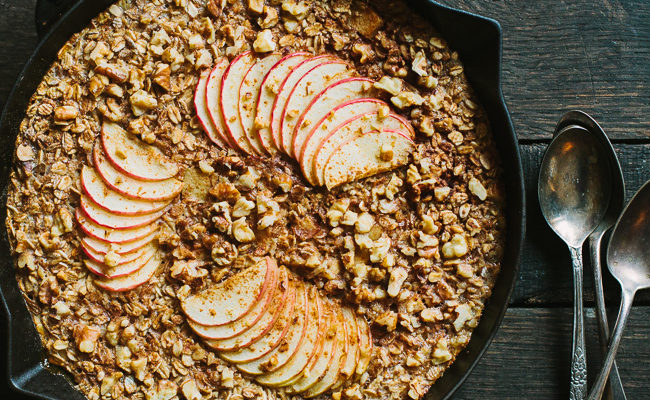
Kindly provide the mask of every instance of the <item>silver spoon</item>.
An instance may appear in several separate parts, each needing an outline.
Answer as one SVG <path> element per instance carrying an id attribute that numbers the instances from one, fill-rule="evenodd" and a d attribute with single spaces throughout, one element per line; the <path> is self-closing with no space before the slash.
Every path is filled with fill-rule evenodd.
<path id="1" fill-rule="evenodd" d="M 573 265 L 574 294 L 573 342 L 571 366 L 570 400 L 583 400 L 587 393 L 587 372 L 584 329 L 583 300 L 583 270 L 582 247 L 583 243 L 599 224 L 607 209 L 609 203 L 611 186 L 610 170 L 606 155 L 597 139 L 587 130 L 577 125 L 570 125 L 561 130 L 555 137 L 547 149 L 541 166 L 538 189 L 538 196 L 543 215 L 549 225 L 555 232 L 569 247 Z"/>
<path id="2" fill-rule="evenodd" d="M 619 346 L 623 331 L 633 303 L 634 296 L 638 290 L 650 288 L 650 180 L 633 196 L 614 227 L 607 251 L 607 259 L 608 267 L 611 273 L 621 285 L 621 303 L 619 313 L 609 345 L 609 349 L 602 368 L 589 396 L 589 400 L 597 400 L 601 398 L 607 378 L 612 367 Z"/>
<path id="3" fill-rule="evenodd" d="M 602 281 L 601 252 L 601 242 L 606 232 L 614 225 L 624 206 L 625 200 L 625 188 L 622 170 L 614 149 L 606 134 L 596 121 L 587 114 L 580 111 L 570 111 L 563 115 L 559 122 L 557 131 L 570 124 L 577 124 L 589 130 L 600 142 L 608 157 L 612 179 L 611 198 L 607 210 L 600 223 L 589 237 L 589 243 L 594 279 L 595 298 L 597 313 L 597 318 L 602 356 L 604 357 L 607 351 L 607 344 L 609 340 L 609 328 Z M 616 363 L 614 362 L 609 378 L 610 390 L 607 397 L 616 400 L 626 400 L 625 394 Z"/>

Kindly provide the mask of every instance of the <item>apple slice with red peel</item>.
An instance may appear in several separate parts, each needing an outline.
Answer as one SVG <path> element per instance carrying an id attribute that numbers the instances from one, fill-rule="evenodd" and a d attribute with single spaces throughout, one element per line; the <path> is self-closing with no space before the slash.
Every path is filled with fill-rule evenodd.
<path id="1" fill-rule="evenodd" d="M 322 300 L 313 288 L 311 291 L 313 295 L 309 298 L 312 306 L 309 316 L 309 322 L 306 326 L 306 330 L 296 349 L 289 357 L 287 361 L 271 371 L 255 377 L 256 381 L 261 384 L 273 387 L 282 387 L 293 381 L 308 365 L 313 356 L 318 350 L 318 346 L 322 337 L 322 330 L 326 329 L 326 316 Z"/>
<path id="2" fill-rule="evenodd" d="M 157 231 L 152 231 L 151 233 L 136 240 L 125 243 L 113 243 L 90 236 L 83 238 L 82 242 L 85 246 L 100 254 L 105 254 L 112 250 L 116 253 L 122 255 L 128 254 L 140 249 L 154 240 L 157 236 Z"/>
<path id="3" fill-rule="evenodd" d="M 93 273 L 103 278 L 115 278 L 120 277 L 134 273 L 144 266 L 149 259 L 154 256 L 158 250 L 156 246 L 152 244 L 139 251 L 139 256 L 128 262 L 120 264 L 114 267 L 110 267 L 102 263 L 99 263 L 93 260 L 89 259 L 84 260 L 86 267 Z"/>
<path id="4" fill-rule="evenodd" d="M 312 296 L 317 296 L 313 287 L 307 288 L 305 284 L 301 283 L 303 294 L 298 295 L 297 299 L 295 317 L 285 336 L 277 346 L 270 352 L 261 357 L 246 363 L 237 364 L 237 368 L 241 371 L 253 375 L 260 375 L 272 372 L 284 366 L 295 353 L 304 338 L 308 328 L 308 324 L 313 323 L 317 324 L 318 318 L 318 301 Z"/>
<path id="5" fill-rule="evenodd" d="M 279 133 L 281 140 L 282 150 L 290 156 L 295 158 L 293 151 L 293 135 L 298 119 L 304 110 L 306 105 L 332 81 L 339 80 L 350 76 L 353 72 L 343 60 L 335 59 L 326 61 L 313 67 L 301 76 L 293 86 L 285 101 L 279 124 Z M 301 72 L 301 67 L 299 66 L 287 79 L 287 84 L 292 83 L 288 81 L 296 74 Z M 281 99 L 290 86 L 283 87 L 277 99 Z"/>
<path id="6" fill-rule="evenodd" d="M 221 112 L 221 107 L 219 101 L 221 95 L 222 79 L 225 71 L 230 64 L 227 58 L 220 58 L 215 63 L 207 79 L 205 93 L 205 102 L 210 120 L 212 123 L 221 142 L 227 143 L 231 148 L 237 148 L 230 141 L 227 134 L 227 128 Z"/>
<path id="7" fill-rule="evenodd" d="M 83 166 L 80 177 L 81 181 L 81 185 L 84 193 L 98 205 L 108 211 L 120 215 L 138 215 L 149 214 L 160 210 L 166 207 L 170 201 L 154 201 L 138 200 L 125 197 L 108 188 L 94 169 L 88 166 Z"/>
<path id="8" fill-rule="evenodd" d="M 357 324 L 359 328 L 359 359 L 356 370 L 356 375 L 359 376 L 363 375 L 367 369 L 371 360 L 374 346 L 373 343 L 372 333 L 368 324 L 362 316 L 357 316 Z"/>
<path id="9" fill-rule="evenodd" d="M 258 359 L 266 355 L 272 351 L 280 344 L 295 321 L 295 315 L 297 310 L 304 314 L 305 298 L 305 292 L 304 285 L 295 279 L 289 280 L 289 285 L 293 286 L 291 298 L 286 301 L 271 329 L 256 341 L 247 346 L 243 347 L 236 351 L 232 352 L 221 352 L 220 357 L 225 360 L 237 364 L 247 363 Z"/>
<path id="10" fill-rule="evenodd" d="M 95 223 L 86 216 L 81 209 L 78 208 L 75 212 L 75 217 L 82 231 L 91 237 L 111 243 L 124 244 L 139 240 L 149 235 L 158 229 L 158 224 L 149 224 L 138 228 L 118 230 L 107 228 L 99 225 Z"/>
<path id="11" fill-rule="evenodd" d="M 311 173 L 311 169 L 313 165 L 313 160 L 322 142 L 332 131 L 345 122 L 356 116 L 379 111 L 380 108 L 387 106 L 385 102 L 377 99 L 365 98 L 348 101 L 340 104 L 315 123 L 307 137 L 302 150 L 300 165 L 304 176 L 312 185 L 316 185 Z"/>
<path id="12" fill-rule="evenodd" d="M 107 228 L 116 229 L 130 229 L 140 227 L 152 223 L 162 216 L 167 211 L 165 209 L 149 214 L 133 216 L 120 215 L 109 212 L 99 206 L 86 196 L 82 194 L 80 201 L 80 206 L 87 217 L 91 219 L 94 223 Z"/>
<path id="13" fill-rule="evenodd" d="M 102 126 L 102 130 L 101 135 L 103 148 L 107 157 L 114 167 L 123 173 L 134 178 L 149 181 L 161 181 L 169 179 L 177 175 L 179 171 L 178 166 L 164 155 L 161 150 L 154 146 L 143 143 L 139 139 L 131 137 L 123 128 L 116 124 L 111 122 L 105 121 Z"/>
<path id="14" fill-rule="evenodd" d="M 341 373 L 342 379 L 346 379 L 352 376 L 356 370 L 359 359 L 360 327 L 359 329 L 357 317 L 351 309 L 347 307 L 343 307 L 342 312 L 345 320 L 347 339 L 347 345 L 346 356 L 342 364 Z"/>
<path id="15" fill-rule="evenodd" d="M 93 151 L 93 158 L 96 171 L 101 177 L 104 183 L 112 190 L 125 196 L 130 198 L 151 201 L 161 201 L 170 200 L 180 194 L 183 188 L 183 182 L 175 178 L 171 178 L 163 181 L 144 181 L 133 178 L 122 173 L 115 168 L 113 166 L 106 157 L 101 146 L 96 142 Z"/>
<path id="16" fill-rule="evenodd" d="M 262 296 L 245 316 L 229 324 L 214 326 L 205 326 L 188 319 L 189 326 L 200 336 L 205 339 L 227 339 L 241 334 L 254 325 L 267 311 L 272 299 L 280 277 L 280 271 L 276 268 L 272 268 L 272 273 L 271 280 L 268 285 L 265 285 Z"/>
<path id="17" fill-rule="evenodd" d="M 239 117 L 242 128 L 253 145 L 260 153 L 267 153 L 266 149 L 263 145 L 260 138 L 255 131 L 255 118 L 260 91 L 264 77 L 270 70 L 282 57 L 280 53 L 273 53 L 263 58 L 258 60 L 249 70 L 246 74 L 240 88 L 239 95 Z"/>
<path id="18" fill-rule="evenodd" d="M 286 55 L 275 64 L 269 71 L 263 79 L 256 104 L 257 104 L 255 115 L 255 130 L 260 141 L 269 154 L 278 150 L 273 141 L 271 130 L 271 115 L 274 102 L 277 94 L 284 79 L 293 69 L 297 65 L 309 57 L 309 53 L 303 52 L 297 52 Z"/>
<path id="19" fill-rule="evenodd" d="M 157 253 L 149 259 L 143 266 L 136 271 L 134 273 L 118 277 L 105 279 L 95 279 L 94 281 L 97 286 L 108 291 L 119 292 L 130 290 L 142 285 L 150 280 L 153 276 L 161 263 L 160 257 Z"/>
<path id="20" fill-rule="evenodd" d="M 281 134 L 281 124 L 282 114 L 285 108 L 286 103 L 295 86 L 302 77 L 315 67 L 324 63 L 336 61 L 336 67 L 340 68 L 340 72 L 345 71 L 348 67 L 343 61 L 339 61 L 328 55 L 320 55 L 315 57 L 307 58 L 293 68 L 289 74 L 284 77 L 274 101 L 271 111 L 271 132 L 274 143 L 279 150 L 284 152 Z"/>
<path id="21" fill-rule="evenodd" d="M 278 266 L 273 259 L 265 258 L 259 262 L 238 272 L 224 281 L 207 289 L 186 298 L 181 303 L 181 307 L 188 318 L 201 325 L 212 326 L 224 325 L 238 320 L 244 317 L 260 299 L 263 293 L 266 285 L 271 284 L 272 270 Z"/>
<path id="22" fill-rule="evenodd" d="M 195 110 L 200 123 L 210 140 L 218 146 L 224 149 L 230 147 L 228 143 L 222 139 L 221 135 L 212 121 L 210 115 L 207 105 L 206 98 L 207 85 L 211 70 L 204 69 L 201 74 L 195 90 L 194 101 Z"/>
<path id="23" fill-rule="evenodd" d="M 339 360 L 335 360 L 335 357 L 338 352 L 337 348 L 342 338 L 345 341 L 345 333 L 342 323 L 342 317 L 336 305 L 330 303 L 331 313 L 330 321 L 325 330 L 322 344 L 320 350 L 314 360 L 307 369 L 305 369 L 298 379 L 290 384 L 287 389 L 289 393 L 301 393 L 308 390 L 323 378 L 333 363 L 339 364 Z"/>
<path id="24" fill-rule="evenodd" d="M 270 331 L 275 323 L 278 319 L 287 302 L 295 302 L 295 287 L 289 284 L 288 278 L 289 272 L 284 268 L 280 268 L 281 276 L 277 286 L 271 303 L 267 311 L 257 323 L 239 335 L 228 339 L 218 340 L 207 340 L 205 343 L 211 348 L 221 352 L 228 351 L 235 351 L 249 346 L 259 340 Z"/>
<path id="25" fill-rule="evenodd" d="M 219 102 L 223 119 L 226 126 L 226 131 L 231 143 L 234 143 L 237 148 L 247 154 L 264 154 L 263 148 L 257 149 L 255 146 L 258 142 L 249 140 L 247 132 L 244 131 L 239 118 L 240 89 L 245 76 L 252 66 L 256 63 L 257 59 L 252 51 L 247 51 L 236 57 L 230 64 L 224 73 L 222 80 L 221 92 Z"/>
<path id="26" fill-rule="evenodd" d="M 368 92 L 372 89 L 373 81 L 367 78 L 356 77 L 352 78 L 346 78 L 332 83 L 315 96 L 304 108 L 295 125 L 294 131 L 292 134 L 292 154 L 299 163 L 301 159 L 303 146 L 315 123 L 319 121 L 336 107 L 341 104 L 351 100 L 367 97 Z"/>
<path id="27" fill-rule="evenodd" d="M 107 253 L 99 252 L 88 246 L 88 245 L 85 241 L 81 241 L 81 246 L 82 250 L 87 257 L 97 263 L 101 264 L 105 264 L 105 257 Z M 142 247 L 141 248 L 132 252 L 120 255 L 120 260 L 119 258 L 118 264 L 123 264 L 131 262 L 140 258 L 145 249 L 146 248 Z"/>
<path id="28" fill-rule="evenodd" d="M 414 142 L 404 132 L 386 130 L 367 133 L 342 144 L 333 153 L 327 162 L 323 172 L 325 184 L 329 190 L 341 184 L 393 169 L 407 163 L 411 154 L 415 148 Z M 390 157 L 384 152 L 390 148 Z"/>
<path id="29" fill-rule="evenodd" d="M 333 153 L 343 144 L 359 136 L 372 131 L 379 130 L 392 130 L 404 132 L 408 131 L 410 124 L 400 117 L 395 114 L 390 113 L 382 118 L 378 112 L 373 112 L 365 114 L 358 115 L 345 122 L 330 132 L 322 141 L 313 159 L 311 168 L 309 170 L 311 179 L 319 185 L 324 185 L 324 178 L 323 173 L 327 162 Z"/>

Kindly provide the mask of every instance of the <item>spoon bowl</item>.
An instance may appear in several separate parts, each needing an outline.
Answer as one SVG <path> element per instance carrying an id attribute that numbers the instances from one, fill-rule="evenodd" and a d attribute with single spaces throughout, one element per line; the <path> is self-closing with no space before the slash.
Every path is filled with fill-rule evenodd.
<path id="1" fill-rule="evenodd" d="M 620 283 L 622 300 L 617 320 L 606 357 L 588 400 L 597 400 L 601 398 L 610 371 L 612 367 L 633 302 L 633 298 L 638 290 L 650 288 L 650 180 L 639 190 L 628 204 L 614 227 L 608 248 L 607 255 L 608 268 L 616 280 Z"/>

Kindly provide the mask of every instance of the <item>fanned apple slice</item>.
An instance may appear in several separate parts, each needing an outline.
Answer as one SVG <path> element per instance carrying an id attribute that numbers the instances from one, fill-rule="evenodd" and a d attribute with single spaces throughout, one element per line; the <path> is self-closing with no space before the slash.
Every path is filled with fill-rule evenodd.
<path id="1" fill-rule="evenodd" d="M 139 240 L 149 235 L 158 229 L 158 224 L 148 224 L 138 228 L 118 230 L 104 227 L 95 223 L 86 216 L 79 207 L 75 212 L 76 219 L 82 231 L 91 237 L 111 243 L 124 244 Z"/>
<path id="2" fill-rule="evenodd" d="M 314 307 L 310 312 L 310 322 L 306 326 L 306 330 L 303 338 L 299 341 L 298 345 L 293 354 L 289 356 L 288 360 L 278 368 L 271 371 L 255 377 L 256 381 L 267 386 L 278 387 L 284 386 L 295 379 L 308 365 L 313 356 L 317 352 L 319 343 L 322 336 L 321 332 L 326 329 L 326 324 L 327 316 L 323 308 L 324 307 L 321 299 L 316 292 L 312 290 L 313 295 L 310 299 Z"/>
<path id="3" fill-rule="evenodd" d="M 268 152 L 272 153 L 278 150 L 273 141 L 271 130 L 271 114 L 275 98 L 285 77 L 291 72 L 294 67 L 309 57 L 309 53 L 303 52 L 297 52 L 286 55 L 275 64 L 269 71 L 264 78 L 262 82 L 257 103 L 255 122 L 255 129 L 261 143 Z"/>
<path id="4" fill-rule="evenodd" d="M 346 355 L 341 370 L 341 374 L 342 380 L 346 379 L 352 376 L 356 370 L 357 365 L 359 361 L 359 352 L 360 330 L 358 323 L 357 317 L 351 309 L 345 307 L 341 310 L 345 319 L 346 332 L 347 336 L 347 346 Z"/>
<path id="5" fill-rule="evenodd" d="M 322 345 L 313 363 L 306 369 L 303 372 L 298 379 L 290 384 L 287 389 L 291 393 L 301 393 L 311 388 L 324 377 L 332 363 L 339 363 L 334 358 L 337 352 L 337 347 L 341 339 L 345 340 L 345 334 L 344 329 L 341 329 L 342 325 L 342 317 L 336 306 L 330 303 L 332 317 L 325 331 Z"/>
<path id="6" fill-rule="evenodd" d="M 135 258 L 129 262 L 124 263 L 113 267 L 109 267 L 103 263 L 99 263 L 93 260 L 88 259 L 84 260 L 86 267 L 93 273 L 103 278 L 116 278 L 135 273 L 137 271 L 145 265 L 152 256 L 153 258 L 158 250 L 155 245 L 150 245 L 141 250 L 139 257 Z"/>
<path id="7" fill-rule="evenodd" d="M 263 288 L 264 292 L 261 298 L 245 316 L 229 324 L 214 326 L 205 326 L 188 319 L 189 326 L 200 336 L 205 339 L 227 339 L 241 334 L 252 326 L 257 323 L 267 310 L 275 293 L 275 289 L 280 278 L 280 271 L 276 268 L 272 268 L 271 282 Z"/>
<path id="8" fill-rule="evenodd" d="M 158 252 L 152 257 L 138 270 L 131 274 L 119 277 L 106 279 L 95 279 L 94 281 L 97 286 L 106 290 L 117 292 L 131 290 L 149 281 L 155 273 L 161 262 Z"/>
<path id="9" fill-rule="evenodd" d="M 102 147 L 99 143 L 95 143 L 93 151 L 93 159 L 97 173 L 99 174 L 106 185 L 113 190 L 129 198 L 152 201 L 161 201 L 170 200 L 180 194 L 183 188 L 183 182 L 175 178 L 171 178 L 163 181 L 145 181 L 136 179 L 126 175 L 114 168 L 104 154 Z"/>
<path id="10" fill-rule="evenodd" d="M 87 257 L 93 261 L 100 264 L 105 264 L 105 259 L 106 253 L 99 252 L 88 246 L 86 242 L 82 240 L 81 245 L 82 250 Z M 141 257 L 145 250 L 144 246 L 139 249 L 132 252 L 119 255 L 119 259 L 116 263 L 121 264 L 129 263 Z"/>
<path id="11" fill-rule="evenodd" d="M 303 294 L 297 296 L 296 311 L 295 318 L 285 336 L 279 344 L 269 353 L 261 357 L 249 362 L 240 364 L 236 367 L 241 371 L 253 375 L 259 375 L 272 372 L 284 366 L 295 353 L 304 338 L 308 328 L 308 324 L 312 323 L 317 324 L 318 318 L 318 302 L 316 298 L 317 294 L 314 288 L 307 288 L 305 284 L 301 283 Z"/>
<path id="12" fill-rule="evenodd" d="M 249 70 L 246 74 L 239 91 L 239 116 L 243 131 L 246 133 L 250 141 L 257 150 L 262 153 L 267 153 L 266 149 L 262 144 L 260 138 L 255 131 L 255 120 L 257 105 L 262 84 L 264 78 L 270 70 L 282 57 L 280 53 L 273 53 L 257 61 Z"/>
<path id="13" fill-rule="evenodd" d="M 170 201 L 149 201 L 132 199 L 121 195 L 113 191 L 108 188 L 94 169 L 88 166 L 83 166 L 80 177 L 81 181 L 81 185 L 84 193 L 98 205 L 108 211 L 120 215 L 138 215 L 149 214 L 160 210 L 166 207 Z"/>
<path id="14" fill-rule="evenodd" d="M 184 299 L 181 303 L 181 307 L 188 318 L 201 325 L 211 326 L 224 325 L 238 320 L 244 317 L 260 299 L 263 293 L 266 285 L 270 284 L 273 269 L 278 267 L 273 259 L 266 258 L 251 266 L 246 268 L 218 284 Z"/>
<path id="15" fill-rule="evenodd" d="M 195 90 L 194 101 L 194 105 L 198 120 L 211 141 L 221 148 L 227 148 L 229 147 L 228 143 L 223 140 L 215 125 L 211 120 L 209 111 L 207 106 L 206 97 L 207 85 L 211 70 L 204 69 L 201 74 Z"/>
<path id="16" fill-rule="evenodd" d="M 359 179 L 398 167 L 407 163 L 415 147 L 414 143 L 407 135 L 402 132 L 387 130 L 370 132 L 342 144 L 331 156 L 327 162 L 323 173 L 325 185 L 330 189 L 344 183 Z"/>
<path id="17" fill-rule="evenodd" d="M 372 87 L 373 81 L 367 78 L 356 77 L 352 78 L 347 78 L 334 82 L 317 94 L 304 108 L 295 125 L 294 131 L 292 134 L 292 153 L 299 163 L 301 159 L 303 146 L 315 123 L 319 121 L 333 110 L 337 106 L 351 100 L 367 97 L 368 92 Z"/>
<path id="18" fill-rule="evenodd" d="M 395 114 L 391 113 L 382 117 L 379 112 L 372 112 L 366 114 L 358 115 L 338 126 L 323 139 L 313 159 L 309 172 L 312 180 L 319 185 L 324 185 L 324 178 L 323 173 L 327 162 L 333 153 L 343 144 L 357 137 L 369 132 L 379 130 L 391 130 L 407 132 L 410 124 L 401 117 Z"/>
<path id="19" fill-rule="evenodd" d="M 284 268 L 280 268 L 281 278 L 277 286 L 271 303 L 265 314 L 259 319 L 257 323 L 239 335 L 228 339 L 218 340 L 207 340 L 205 343 L 212 348 L 221 352 L 228 351 L 235 351 L 249 346 L 256 342 L 270 331 L 275 323 L 278 319 L 287 302 L 291 302 L 295 301 L 295 287 L 289 284 L 288 277 L 288 271 Z"/>
<path id="20" fill-rule="evenodd" d="M 120 215 L 106 211 L 95 203 L 85 195 L 82 195 L 80 201 L 80 206 L 88 218 L 97 224 L 112 229 L 130 229 L 140 227 L 152 223 L 162 216 L 167 211 L 165 209 L 152 213 L 143 215 L 131 216 Z"/>
<path id="21" fill-rule="evenodd" d="M 293 151 L 293 135 L 296 124 L 306 105 L 310 103 L 314 97 L 324 89 L 330 82 L 344 78 L 349 77 L 353 72 L 343 60 L 335 59 L 333 60 L 328 60 L 312 68 L 299 78 L 292 88 L 285 101 L 285 105 L 282 111 L 279 125 L 279 129 L 281 140 L 282 150 L 290 156 L 295 158 Z M 278 98 L 282 97 L 287 88 L 283 88 Z M 291 75 L 288 79 L 301 70 L 300 66 Z"/>
<path id="22" fill-rule="evenodd" d="M 272 351 L 280 344 L 295 321 L 295 314 L 298 309 L 300 313 L 304 313 L 305 297 L 305 291 L 302 283 L 294 279 L 288 281 L 293 288 L 289 296 L 294 297 L 288 299 L 285 303 L 271 329 L 256 341 L 247 346 L 243 347 L 236 351 L 232 352 L 224 352 L 220 353 L 221 358 L 232 363 L 238 364 L 250 362 L 259 359 Z"/>
<path id="23" fill-rule="evenodd" d="M 271 129 L 272 137 L 276 146 L 280 151 L 284 151 L 281 134 L 281 124 L 282 114 L 285 108 L 286 103 L 295 86 L 302 77 L 315 67 L 322 64 L 335 61 L 333 57 L 329 55 L 320 55 L 303 60 L 300 64 L 296 65 L 288 75 L 284 77 L 274 101 L 271 113 Z M 348 68 L 343 61 L 336 60 L 336 66 L 341 68 L 341 72 Z"/>
<path id="24" fill-rule="evenodd" d="M 178 166 L 164 155 L 161 150 L 154 146 L 143 143 L 138 138 L 131 138 L 127 132 L 120 126 L 112 122 L 104 121 L 101 134 L 102 142 L 106 156 L 116 169 L 134 178 L 149 181 L 161 181 L 169 179 L 177 175 L 179 171 Z"/>
<path id="25" fill-rule="evenodd" d="M 207 79 L 205 93 L 205 102 L 210 120 L 212 123 L 221 142 L 227 143 L 231 148 L 237 148 L 228 138 L 226 125 L 221 113 L 219 100 L 221 95 L 222 79 L 224 73 L 229 65 L 229 61 L 225 58 L 220 58 L 215 63 Z"/>
<path id="26" fill-rule="evenodd" d="M 357 324 L 359 328 L 359 361 L 355 372 L 357 376 L 363 375 L 367 369 L 371 360 L 374 346 L 373 343 L 372 333 L 368 324 L 363 317 L 357 316 Z"/>
<path id="27" fill-rule="evenodd" d="M 140 249 L 154 240 L 157 236 L 157 231 L 152 231 L 151 233 L 136 240 L 126 243 L 113 243 L 90 236 L 83 238 L 82 243 L 99 254 L 105 254 L 112 250 L 117 254 L 123 255 L 128 254 Z"/>
<path id="28" fill-rule="evenodd" d="M 247 51 L 236 57 L 230 64 L 224 73 L 222 80 L 221 92 L 219 102 L 223 119 L 226 126 L 226 131 L 231 143 L 234 143 L 237 148 L 247 154 L 263 154 L 265 150 L 256 148 L 257 142 L 249 140 L 247 133 L 243 129 L 239 116 L 240 89 L 245 76 L 250 69 L 256 62 L 256 58 L 253 52 Z"/>
<path id="29" fill-rule="evenodd" d="M 363 98 L 345 102 L 337 106 L 315 123 L 306 139 L 300 159 L 300 165 L 304 176 L 312 185 L 316 185 L 312 174 L 313 160 L 323 140 L 336 128 L 345 122 L 356 116 L 374 112 L 378 112 L 381 107 L 385 107 L 386 103 L 377 99 Z"/>

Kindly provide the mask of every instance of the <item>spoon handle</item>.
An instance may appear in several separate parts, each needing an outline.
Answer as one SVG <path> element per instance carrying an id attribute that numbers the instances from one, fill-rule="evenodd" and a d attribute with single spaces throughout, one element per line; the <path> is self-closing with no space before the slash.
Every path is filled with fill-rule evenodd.
<path id="1" fill-rule="evenodd" d="M 603 287 L 603 280 L 601 262 L 601 241 L 606 231 L 602 231 L 593 234 L 590 238 L 590 250 L 594 276 L 595 299 L 596 303 L 596 311 L 599 333 L 599 340 L 601 347 L 601 355 L 604 357 L 607 351 L 607 344 L 609 340 L 609 327 Z M 616 363 L 614 361 L 609 378 L 609 389 L 606 398 L 610 398 L 613 400 L 627 400 Z"/>
<path id="2" fill-rule="evenodd" d="M 602 367 L 597 379 L 590 393 L 588 400 L 600 400 L 602 396 L 608 376 L 613 365 L 623 332 L 626 323 L 633 303 L 634 292 L 622 288 L 622 299 L 619 312 L 614 331 L 609 343 L 609 348 Z"/>
<path id="3" fill-rule="evenodd" d="M 583 304 L 583 264 L 582 251 L 581 247 L 570 247 L 571 256 L 573 265 L 574 291 L 573 342 L 571 365 L 570 400 L 585 400 L 587 393 L 587 372 L 584 327 Z"/>

